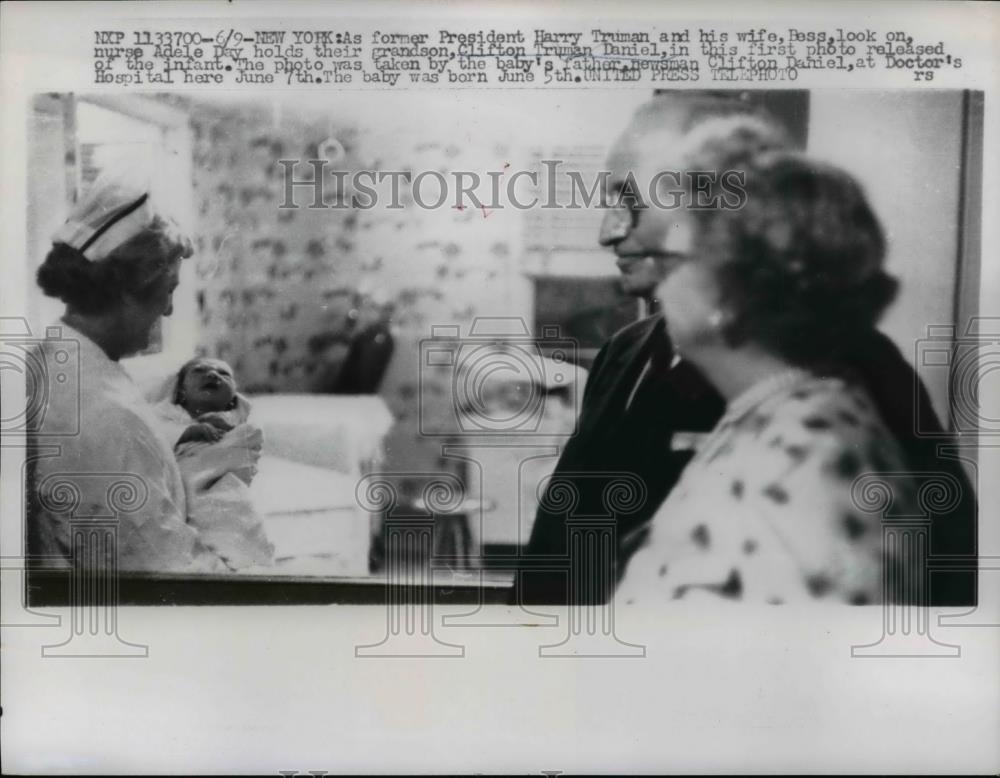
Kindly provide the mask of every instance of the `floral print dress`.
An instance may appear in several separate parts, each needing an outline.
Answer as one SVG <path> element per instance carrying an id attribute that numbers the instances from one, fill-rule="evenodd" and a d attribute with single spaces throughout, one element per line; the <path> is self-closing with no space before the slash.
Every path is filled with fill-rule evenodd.
<path id="1" fill-rule="evenodd" d="M 701 446 L 654 519 L 644 544 L 631 560 L 616 595 L 617 603 L 638 605 L 704 596 L 777 604 L 819 598 L 853 604 L 877 603 L 882 600 L 882 573 L 886 560 L 883 551 L 881 515 L 859 504 L 853 485 L 860 474 L 902 472 L 902 455 L 864 391 L 837 378 L 824 378 L 792 369 L 756 384 L 730 403 L 726 413 Z M 915 501 L 916 481 L 894 480 L 894 506 L 905 506 Z"/>

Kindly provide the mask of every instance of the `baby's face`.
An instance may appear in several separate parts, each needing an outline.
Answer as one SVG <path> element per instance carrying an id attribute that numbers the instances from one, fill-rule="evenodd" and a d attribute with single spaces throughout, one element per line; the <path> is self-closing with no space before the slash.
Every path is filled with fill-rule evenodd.
<path id="1" fill-rule="evenodd" d="M 208 412 L 225 411 L 232 403 L 236 393 L 236 385 L 231 368 L 222 360 L 203 358 L 192 362 L 185 373 L 181 386 L 182 406 L 192 414 L 197 415 Z"/>

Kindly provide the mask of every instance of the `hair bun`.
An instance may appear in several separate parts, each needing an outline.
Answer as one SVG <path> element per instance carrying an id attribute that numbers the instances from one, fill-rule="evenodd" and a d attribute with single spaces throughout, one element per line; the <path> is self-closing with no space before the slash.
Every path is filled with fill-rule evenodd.
<path id="1" fill-rule="evenodd" d="M 90 298 L 94 290 L 94 265 L 79 251 L 64 243 L 55 243 L 36 274 L 37 283 L 46 296 L 54 297 L 68 303 L 71 299 L 76 300 L 81 297 Z"/>

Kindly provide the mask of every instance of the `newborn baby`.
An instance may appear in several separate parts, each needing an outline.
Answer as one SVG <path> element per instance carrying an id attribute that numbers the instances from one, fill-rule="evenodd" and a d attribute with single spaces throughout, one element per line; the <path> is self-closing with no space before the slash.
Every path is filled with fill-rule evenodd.
<path id="1" fill-rule="evenodd" d="M 235 426 L 246 421 L 249 415 L 249 403 L 236 392 L 236 385 L 231 368 L 222 360 L 206 358 L 195 358 L 184 365 L 178 373 L 174 395 L 174 404 L 184 409 L 195 422 L 186 428 L 174 445 L 192 441 L 215 442 Z"/>
<path id="2" fill-rule="evenodd" d="M 168 386 L 156 408 L 185 480 L 188 502 L 188 522 L 199 530 L 202 542 L 218 554 L 231 570 L 273 562 L 274 548 L 265 535 L 261 521 L 250 499 L 249 485 L 255 473 L 261 438 L 259 430 L 247 423 L 251 408 L 249 401 L 238 393 L 232 369 L 222 359 L 196 358 L 184 364 Z"/>

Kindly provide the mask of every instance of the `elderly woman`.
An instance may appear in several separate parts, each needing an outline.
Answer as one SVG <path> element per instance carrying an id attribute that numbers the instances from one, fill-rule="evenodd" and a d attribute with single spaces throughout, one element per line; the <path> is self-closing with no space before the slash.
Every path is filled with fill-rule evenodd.
<path id="1" fill-rule="evenodd" d="M 719 157 L 718 169 L 744 169 L 747 199 L 744 208 L 679 212 L 671 251 L 683 260 L 658 289 L 670 335 L 680 356 L 696 365 L 727 401 L 726 413 L 702 444 L 653 521 L 649 537 L 630 563 L 617 595 L 620 603 L 648 603 L 700 596 L 778 603 L 814 598 L 858 604 L 881 601 L 884 566 L 897 563 L 883 543 L 879 514 L 861 503 L 854 485 L 859 474 L 905 471 L 902 453 L 861 384 L 829 371 L 829 365 L 872 330 L 896 291 L 896 282 L 883 271 L 884 241 L 880 226 L 858 184 L 844 172 L 794 153 L 764 150 L 742 159 Z M 914 498 L 916 484 L 906 477 L 892 480 L 896 508 L 903 510 Z"/>
<path id="2" fill-rule="evenodd" d="M 79 383 L 75 392 L 50 391 L 34 445 L 39 446 L 34 475 L 33 508 L 29 521 L 29 545 L 31 553 L 70 564 L 74 558 L 72 517 L 117 515 L 117 565 L 122 570 L 178 571 L 223 569 L 219 558 L 200 543 L 197 531 L 187 523 L 185 487 L 170 445 L 158 432 L 151 410 L 119 361 L 148 347 L 155 323 L 172 312 L 172 295 L 177 285 L 181 260 L 193 253 L 190 243 L 155 205 L 149 191 L 106 179 L 96 183 L 53 237 L 53 247 L 36 274 L 41 291 L 67 304 L 61 325 L 61 341 L 75 341 L 79 350 Z M 58 364 L 60 342 L 48 339 L 40 345 L 40 358 L 52 368 Z M 61 435 L 57 432 L 76 429 L 77 435 Z M 54 443 L 54 456 L 43 448 Z M 115 512 L 114 500 L 124 503 Z"/>

